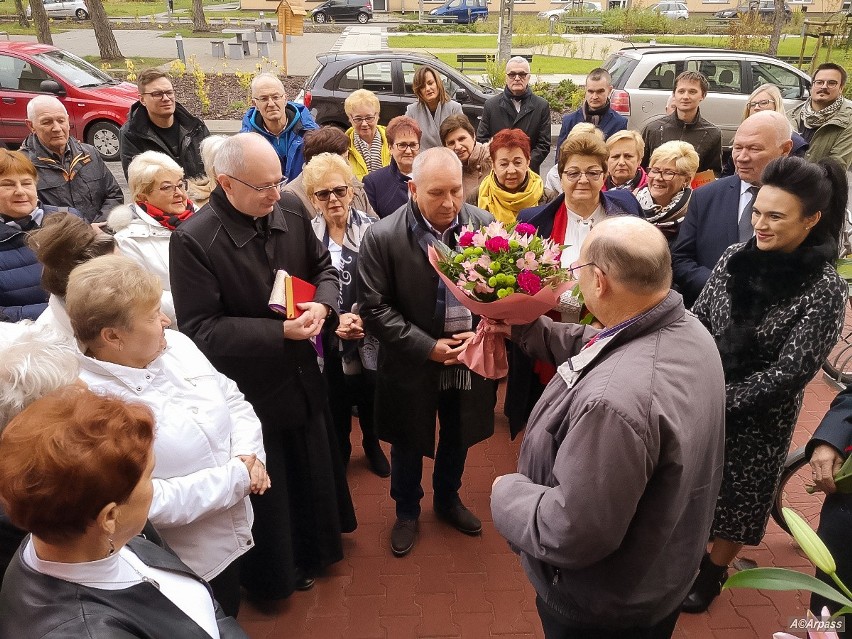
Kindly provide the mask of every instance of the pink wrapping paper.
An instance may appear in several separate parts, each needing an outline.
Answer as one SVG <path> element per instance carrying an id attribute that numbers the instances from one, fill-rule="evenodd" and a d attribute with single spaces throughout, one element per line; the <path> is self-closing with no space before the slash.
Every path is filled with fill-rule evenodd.
<path id="1" fill-rule="evenodd" d="M 573 281 L 563 282 L 553 286 L 546 286 L 533 296 L 521 293 L 517 293 L 493 302 L 480 302 L 472 299 L 440 270 L 436 251 L 430 246 L 428 250 L 429 261 L 454 297 L 474 314 L 510 325 L 521 325 L 530 323 L 542 315 L 556 307 L 560 294 L 576 285 Z M 499 379 L 507 375 L 508 367 L 505 340 L 506 334 L 491 322 L 481 321 L 478 326 L 475 335 L 459 358 L 460 362 L 464 364 L 474 372 L 488 379 Z"/>

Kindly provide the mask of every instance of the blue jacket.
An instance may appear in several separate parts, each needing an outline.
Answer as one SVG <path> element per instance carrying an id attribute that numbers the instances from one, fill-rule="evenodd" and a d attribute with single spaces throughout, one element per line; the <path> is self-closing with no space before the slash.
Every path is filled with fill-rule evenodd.
<path id="1" fill-rule="evenodd" d="M 363 180 L 364 188 L 371 206 L 380 218 L 387 217 L 406 204 L 409 198 L 408 183 L 410 177 L 401 173 L 394 159 L 391 159 L 390 165 L 366 175 Z"/>
<path id="2" fill-rule="evenodd" d="M 14 322 L 24 319 L 36 320 L 47 307 L 48 293 L 41 288 L 42 266 L 31 249 L 26 244 L 28 234 L 15 227 L 0 222 L 0 312 Z M 79 212 L 74 209 L 58 208 L 39 204 L 45 215 L 66 210 L 80 217 Z"/>
<path id="3" fill-rule="evenodd" d="M 301 105 L 288 101 L 285 107 L 288 123 L 284 130 L 276 136 L 265 129 L 261 115 L 254 106 L 248 109 L 243 119 L 240 132 L 256 132 L 268 140 L 278 154 L 281 164 L 282 173 L 289 181 L 300 175 L 304 164 L 303 143 L 303 137 L 306 131 L 319 128 L 308 109 Z"/>
<path id="4" fill-rule="evenodd" d="M 603 132 L 605 139 L 617 132 L 626 129 L 628 123 L 626 118 L 615 111 L 610 107 L 597 126 Z M 559 153 L 561 146 L 575 125 L 584 122 L 583 110 L 582 105 L 577 110 L 563 117 L 562 124 L 558 137 L 557 146 L 556 161 L 558 161 Z"/>
<path id="5" fill-rule="evenodd" d="M 564 194 L 560 194 L 556 199 L 544 205 L 521 210 L 518 215 L 518 222 L 527 222 L 536 227 L 539 234 L 544 237 L 549 237 L 552 231 L 556 212 L 565 200 Z M 645 218 L 637 200 L 629 191 L 619 190 L 611 190 L 600 193 L 602 205 L 607 216 L 624 215 L 631 215 Z"/>

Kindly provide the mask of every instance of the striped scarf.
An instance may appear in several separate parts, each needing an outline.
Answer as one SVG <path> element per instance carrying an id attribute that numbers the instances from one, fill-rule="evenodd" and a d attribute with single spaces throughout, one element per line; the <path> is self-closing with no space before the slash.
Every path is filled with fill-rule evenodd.
<path id="1" fill-rule="evenodd" d="M 382 141 L 380 133 L 377 127 L 372 141 L 369 145 L 356 133 L 353 135 L 355 148 L 363 157 L 367 168 L 367 172 L 369 173 L 383 168 L 382 161 Z"/>

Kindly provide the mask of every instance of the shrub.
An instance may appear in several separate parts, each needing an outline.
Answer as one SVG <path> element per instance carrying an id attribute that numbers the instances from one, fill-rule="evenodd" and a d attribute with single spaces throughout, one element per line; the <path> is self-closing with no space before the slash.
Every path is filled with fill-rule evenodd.
<path id="1" fill-rule="evenodd" d="M 584 96 L 584 91 L 568 78 L 555 85 L 545 82 L 538 82 L 532 88 L 533 93 L 543 98 L 549 103 L 551 112 L 558 113 L 576 109 L 581 102 Z"/>

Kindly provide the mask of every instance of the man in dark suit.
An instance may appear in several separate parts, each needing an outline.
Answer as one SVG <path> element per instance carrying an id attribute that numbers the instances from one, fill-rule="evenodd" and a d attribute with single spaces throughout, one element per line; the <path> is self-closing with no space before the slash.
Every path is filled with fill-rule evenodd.
<path id="1" fill-rule="evenodd" d="M 463 533 L 474 535 L 481 533 L 481 521 L 463 505 L 458 495 L 468 448 L 493 434 L 496 383 L 474 373 L 457 361 L 472 337 L 476 318 L 449 293 L 428 261 L 427 248 L 438 240 L 454 248 L 462 224 L 477 228 L 493 221 L 492 215 L 463 202 L 462 164 L 448 148 L 432 148 L 415 158 L 412 178 L 408 183 L 411 196 L 407 204 L 369 228 L 359 250 L 359 307 L 365 330 L 380 341 L 375 400 L 375 424 L 379 438 L 391 443 L 391 495 L 396 503 L 396 520 L 390 537 L 393 554 L 404 557 L 414 545 L 423 491 L 421 484 L 423 456 L 434 457 L 433 504 L 437 515 Z M 441 425 L 436 450 L 436 414 Z"/>
<path id="2" fill-rule="evenodd" d="M 761 111 L 747 118 L 735 132 L 732 155 L 736 171 L 735 175 L 723 178 L 696 190 L 693 194 L 677 239 L 672 249 L 674 284 L 682 294 L 688 307 L 694 303 L 708 279 L 713 268 L 725 250 L 734 243 L 746 241 L 752 237 L 751 210 L 764 168 L 773 159 L 790 154 L 792 143 L 790 137 L 791 127 L 784 115 L 773 111 Z"/>

